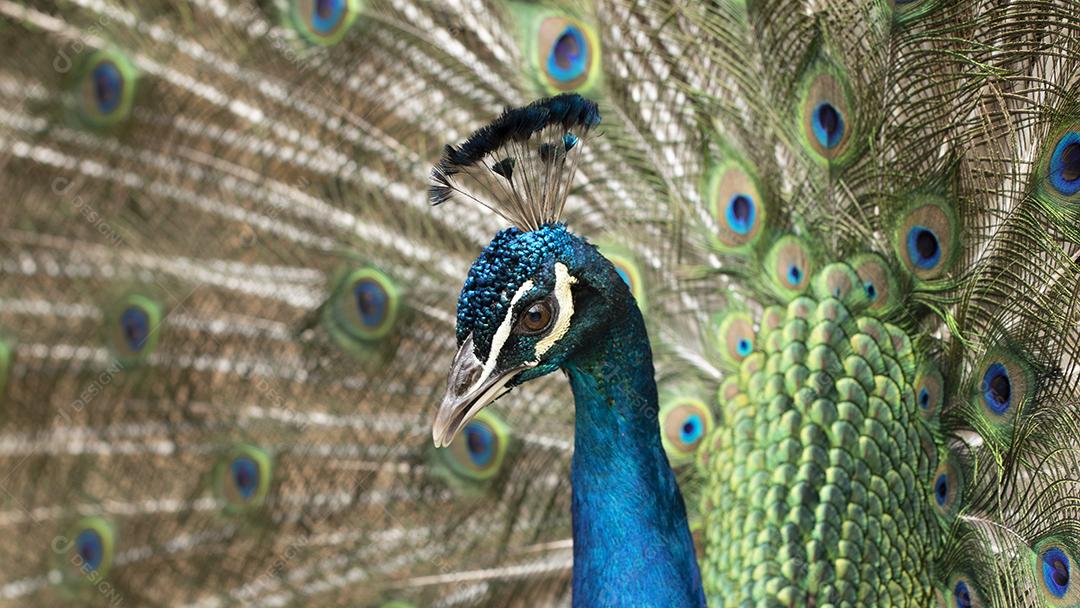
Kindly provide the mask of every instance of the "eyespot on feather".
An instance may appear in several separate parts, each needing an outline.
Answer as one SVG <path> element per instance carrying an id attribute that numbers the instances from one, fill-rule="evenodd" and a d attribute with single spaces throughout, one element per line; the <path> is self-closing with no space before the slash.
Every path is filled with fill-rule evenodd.
<path id="1" fill-rule="evenodd" d="M 154 301 L 142 295 L 131 295 L 107 309 L 106 313 L 107 339 L 111 351 L 118 360 L 127 363 L 143 362 L 156 349 L 161 321 L 161 307 Z"/>
<path id="2" fill-rule="evenodd" d="M 949 456 L 941 459 L 932 477 L 931 496 L 931 501 L 934 507 L 940 515 L 947 517 L 954 515 L 961 502 L 964 481 L 957 466 Z"/>
<path id="3" fill-rule="evenodd" d="M 1055 536 L 1050 536 L 1035 543 L 1032 550 L 1032 560 L 1033 574 L 1047 605 L 1058 607 L 1074 607 L 1080 605 L 1080 587 L 1073 572 L 1076 563 L 1069 545 L 1075 545 Z"/>
<path id="4" fill-rule="evenodd" d="M 1034 373 L 1029 364 L 1014 352 L 1006 348 L 991 349 L 974 376 L 977 381 L 974 399 L 981 407 L 988 420 L 993 424 L 1001 424 L 1011 422 L 1034 387 Z"/>
<path id="5" fill-rule="evenodd" d="M 372 267 L 364 267 L 345 274 L 339 279 L 327 305 L 324 309 L 324 321 L 335 340 L 345 349 L 354 351 L 372 346 L 390 333 L 394 327 L 398 316 L 401 299 L 397 286 L 387 275 Z"/>
<path id="6" fill-rule="evenodd" d="M 227 511 L 241 511 L 260 506 L 268 495 L 272 479 L 272 460 L 268 453 L 256 447 L 248 445 L 237 445 L 219 463 L 215 472 L 215 491 L 219 499 L 224 500 Z"/>
<path id="7" fill-rule="evenodd" d="M 579 90 L 588 83 L 595 68 L 597 46 L 595 34 L 581 22 L 573 18 L 561 16 L 550 16 L 543 19 L 539 24 L 537 44 L 537 60 L 546 83 L 551 89 L 561 91 Z"/>
<path id="8" fill-rule="evenodd" d="M 130 114 L 133 104 L 138 73 L 133 64 L 122 54 L 116 51 L 107 50 L 97 52 L 91 55 L 78 73 L 77 92 L 78 115 L 84 123 L 92 127 L 105 128 L 113 126 L 127 119 Z"/>
<path id="9" fill-rule="evenodd" d="M 711 410 L 705 402 L 696 398 L 683 396 L 673 398 L 664 403 L 659 413 L 662 442 L 673 465 L 677 466 L 691 463 L 698 448 L 714 426 L 714 420 Z"/>
<path id="10" fill-rule="evenodd" d="M 951 208 L 943 201 L 934 197 L 919 197 L 900 218 L 894 231 L 893 241 L 897 256 L 901 262 L 916 278 L 924 280 L 936 278 L 945 273 L 952 265 L 958 250 L 958 227 L 957 220 Z"/>
<path id="11" fill-rule="evenodd" d="M 790 235 L 781 238 L 773 245 L 766 259 L 766 273 L 780 290 L 783 295 L 790 298 L 804 292 L 810 284 L 810 279 L 815 270 L 811 254 L 803 241 L 797 237 Z"/>
<path id="12" fill-rule="evenodd" d="M 494 478 L 502 470 L 512 437 L 510 428 L 494 413 L 489 410 L 481 410 L 460 432 L 458 436 L 449 447 L 436 449 L 437 455 L 456 477 L 474 481 L 485 481 Z"/>
<path id="13" fill-rule="evenodd" d="M 899 289 L 895 274 L 883 257 L 875 253 L 869 252 L 853 256 L 849 263 L 858 276 L 861 283 L 861 288 L 865 297 L 869 311 L 878 315 L 888 314 L 898 305 L 900 297 Z"/>
<path id="14" fill-rule="evenodd" d="M 1041 164 L 1041 174 L 1045 176 L 1043 190 L 1056 198 L 1074 200 L 1080 193 L 1080 124 L 1062 132 L 1055 138 L 1051 140 L 1048 152 L 1044 154 L 1045 158 Z"/>
<path id="15" fill-rule="evenodd" d="M 715 324 L 716 328 L 715 333 L 717 343 L 722 359 L 733 366 L 737 366 L 755 350 L 755 344 L 756 336 L 752 319 L 748 314 L 740 312 L 733 312 L 720 317 Z"/>
<path id="16" fill-rule="evenodd" d="M 289 10 L 289 19 L 295 30 L 306 40 L 314 45 L 327 46 L 336 44 L 344 38 L 362 9 L 362 0 L 291 0 Z"/>
<path id="17" fill-rule="evenodd" d="M 578 16 L 524 2 L 513 2 L 508 5 L 517 19 L 523 42 L 524 55 L 529 63 L 530 74 L 543 91 L 550 94 L 573 91 L 584 93 L 594 88 L 601 77 L 600 62 L 601 58 L 599 38 L 594 28 Z"/>
<path id="18" fill-rule="evenodd" d="M 949 589 L 949 594 L 954 608 L 982 608 L 983 604 L 977 591 L 971 580 L 963 576 L 954 578 Z"/>
<path id="19" fill-rule="evenodd" d="M 111 523 L 101 517 L 92 516 L 79 519 L 64 534 L 53 539 L 51 548 L 60 562 L 58 569 L 65 582 L 77 586 L 91 585 L 108 575 L 114 563 L 115 545 L 115 532 Z"/>
<path id="20" fill-rule="evenodd" d="M 913 386 L 916 402 L 920 415 L 929 419 L 935 417 L 939 411 L 944 397 L 944 381 L 940 372 L 933 366 L 929 364 L 924 364 L 917 374 Z"/>
<path id="21" fill-rule="evenodd" d="M 711 170 L 707 183 L 706 199 L 717 224 L 716 240 L 721 247 L 727 249 L 737 249 L 756 242 L 764 231 L 768 213 L 760 194 L 755 178 L 737 162 L 729 162 L 720 165 Z"/>
<path id="22" fill-rule="evenodd" d="M 808 150 L 821 160 L 828 163 L 842 163 L 847 161 L 852 147 L 852 133 L 855 123 L 849 101 L 850 96 L 846 82 L 839 69 L 830 67 L 812 73 L 806 78 L 800 99 L 800 112 L 802 129 L 802 138 Z"/>

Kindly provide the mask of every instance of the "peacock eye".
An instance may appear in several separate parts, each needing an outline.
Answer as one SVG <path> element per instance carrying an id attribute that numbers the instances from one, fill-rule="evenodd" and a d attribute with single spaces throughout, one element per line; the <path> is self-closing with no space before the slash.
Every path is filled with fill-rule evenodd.
<path id="1" fill-rule="evenodd" d="M 1056 547 L 1050 547 L 1041 554 L 1041 568 L 1044 584 L 1049 592 L 1056 598 L 1063 598 L 1069 590 L 1070 578 L 1070 564 L 1068 556 L 1060 549 Z"/>
<path id="2" fill-rule="evenodd" d="M 76 540 L 76 551 L 82 560 L 82 568 L 87 572 L 94 571 L 99 568 L 103 560 L 103 541 L 100 534 L 96 530 L 90 529 L 82 530 Z"/>
<path id="3" fill-rule="evenodd" d="M 293 25 L 297 32 L 309 42 L 322 46 L 330 46 L 342 41 L 363 8 L 362 0 L 291 0 L 291 6 L 289 13 Z"/>
<path id="4" fill-rule="evenodd" d="M 568 91 L 585 87 L 589 84 L 590 75 L 598 71 L 594 69 L 595 40 L 592 31 L 584 24 L 574 19 L 560 15 L 553 15 L 540 22 L 537 43 L 537 61 L 541 72 L 550 87 L 558 91 Z"/>
<path id="5" fill-rule="evenodd" d="M 56 549 L 63 555 L 62 560 L 66 568 L 59 574 L 69 578 L 72 582 L 85 578 L 99 580 L 107 574 L 112 564 L 115 546 L 115 538 L 112 527 L 108 522 L 98 517 L 90 517 L 79 520 L 70 530 L 70 536 L 56 537 L 62 539 L 70 538 L 74 540 L 64 550 Z"/>
<path id="6" fill-rule="evenodd" d="M 533 335 L 541 333 L 548 329 L 552 322 L 554 316 L 551 304 L 548 300 L 542 300 L 531 305 L 524 313 L 521 317 L 518 324 L 518 334 Z"/>
<path id="7" fill-rule="evenodd" d="M 973 604 L 970 590 L 967 584 L 963 581 L 958 581 L 954 588 L 954 597 L 957 608 L 971 608 Z"/>

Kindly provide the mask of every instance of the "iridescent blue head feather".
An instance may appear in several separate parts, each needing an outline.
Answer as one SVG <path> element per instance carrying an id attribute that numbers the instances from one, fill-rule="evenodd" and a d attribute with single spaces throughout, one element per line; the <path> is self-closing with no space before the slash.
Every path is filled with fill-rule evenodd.
<path id="1" fill-rule="evenodd" d="M 437 445 L 447 445 L 453 437 L 478 411 L 513 387 L 559 369 L 598 337 L 618 314 L 633 303 L 627 284 L 618 278 L 616 269 L 594 246 L 569 231 L 564 224 L 546 224 L 530 232 L 511 227 L 498 233 L 472 266 L 459 298 L 457 316 L 457 340 L 459 347 L 448 380 L 448 388 L 436 420 L 434 435 Z"/>
<path id="2" fill-rule="evenodd" d="M 492 336 L 503 317 L 513 295 L 507 293 L 508 286 L 520 285 L 535 276 L 561 252 L 567 248 L 572 237 L 563 224 L 553 224 L 536 231 L 525 232 L 513 227 L 500 231 L 472 265 L 459 298 L 457 312 L 457 335 L 459 347 L 469 334 L 473 334 L 474 344 L 479 349 L 490 349 Z"/>

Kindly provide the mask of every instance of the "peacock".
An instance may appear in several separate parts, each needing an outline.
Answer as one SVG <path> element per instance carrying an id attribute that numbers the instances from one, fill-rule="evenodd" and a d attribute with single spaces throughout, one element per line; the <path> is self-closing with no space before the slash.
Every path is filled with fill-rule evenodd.
<path id="1" fill-rule="evenodd" d="M 1080 585 L 1070 574 L 1080 551 L 1080 21 L 1077 0 L 236 0 L 0 0 L 0 606 L 344 606 L 412 608 L 464 606 L 981 607 L 1080 606 Z"/>

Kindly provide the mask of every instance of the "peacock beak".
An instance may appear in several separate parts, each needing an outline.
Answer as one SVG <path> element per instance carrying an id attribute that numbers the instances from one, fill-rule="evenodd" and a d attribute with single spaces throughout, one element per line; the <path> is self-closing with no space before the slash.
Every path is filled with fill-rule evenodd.
<path id="1" fill-rule="evenodd" d="M 505 369 L 495 369 L 494 364 L 490 367 L 479 361 L 474 352 L 472 336 L 470 335 L 461 346 L 454 357 L 447 379 L 447 388 L 436 415 L 433 427 L 433 439 L 436 447 L 447 447 L 457 434 L 479 411 L 509 390 L 504 387 L 517 373 L 529 367 L 529 365 L 522 365 Z"/>

